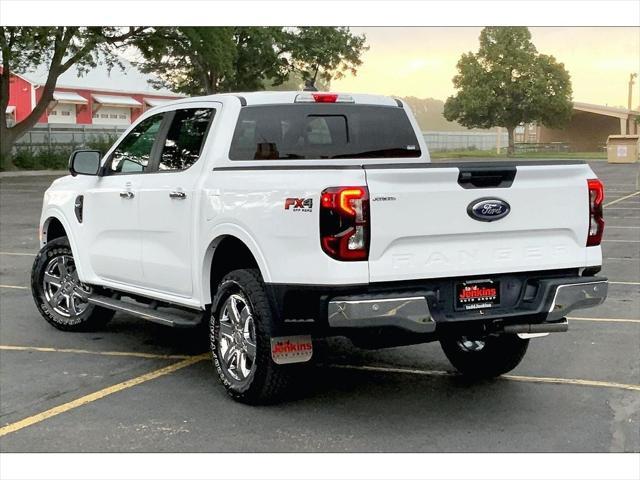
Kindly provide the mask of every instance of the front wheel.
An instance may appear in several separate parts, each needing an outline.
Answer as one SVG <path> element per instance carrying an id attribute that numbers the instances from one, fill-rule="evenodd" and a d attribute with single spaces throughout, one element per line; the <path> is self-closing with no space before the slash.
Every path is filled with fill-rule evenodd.
<path id="1" fill-rule="evenodd" d="M 230 272 L 221 280 L 214 300 L 210 323 L 210 347 L 217 374 L 228 394 L 237 401 L 251 404 L 270 403 L 280 398 L 290 384 L 295 366 L 287 365 L 277 365 L 273 360 L 271 354 L 271 344 L 273 317 L 260 273 L 254 269 L 243 269 Z"/>
<path id="2" fill-rule="evenodd" d="M 475 378 L 489 378 L 498 376 L 513 370 L 522 360 L 526 352 L 529 343 L 529 339 L 520 339 L 516 334 L 502 334 L 498 335 L 489 335 L 477 338 L 461 336 L 453 337 L 443 337 L 440 341 L 444 353 L 455 368 L 464 375 Z"/>
<path id="3" fill-rule="evenodd" d="M 89 303 L 88 298 L 92 291 L 90 287 L 84 284 L 79 280 L 74 258 L 67 237 L 62 237 L 51 241 L 44 246 L 37 255 L 32 268 L 31 277 L 31 289 L 36 306 L 46 321 L 58 329 L 68 331 L 79 331 L 92 330 L 104 326 L 113 316 L 114 312 Z"/>

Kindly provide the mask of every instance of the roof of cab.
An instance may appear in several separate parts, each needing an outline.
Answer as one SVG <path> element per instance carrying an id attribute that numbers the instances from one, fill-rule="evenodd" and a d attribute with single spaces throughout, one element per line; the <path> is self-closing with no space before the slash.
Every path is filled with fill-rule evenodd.
<path id="1" fill-rule="evenodd" d="M 174 103 L 198 101 L 220 101 L 227 100 L 234 98 L 247 105 L 289 104 L 294 104 L 297 96 L 303 93 L 307 94 L 316 92 L 286 91 L 262 91 L 258 92 L 243 92 L 218 94 L 207 96 L 185 98 Z M 355 104 L 363 104 L 387 106 L 398 106 L 398 102 L 394 98 L 380 95 L 361 94 L 343 93 L 353 98 Z M 342 93 L 340 92 L 330 92 L 333 93 Z M 321 94 L 326 92 L 317 92 Z"/>

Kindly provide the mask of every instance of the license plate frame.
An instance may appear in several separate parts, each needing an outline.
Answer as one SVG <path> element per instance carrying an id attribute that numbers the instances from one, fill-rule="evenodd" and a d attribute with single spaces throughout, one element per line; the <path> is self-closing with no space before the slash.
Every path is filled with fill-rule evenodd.
<path id="1" fill-rule="evenodd" d="M 479 280 L 470 280 L 455 283 L 454 294 L 454 305 L 456 310 L 465 311 L 470 311 L 495 308 L 500 305 L 500 281 L 489 279 L 483 279 Z"/>

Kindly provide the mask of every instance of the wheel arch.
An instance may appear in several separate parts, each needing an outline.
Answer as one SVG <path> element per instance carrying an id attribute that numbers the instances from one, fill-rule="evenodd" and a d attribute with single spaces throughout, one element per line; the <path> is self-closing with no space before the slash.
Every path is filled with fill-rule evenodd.
<path id="1" fill-rule="evenodd" d="M 78 250 L 78 245 L 76 241 L 75 235 L 69 223 L 63 214 L 56 210 L 48 210 L 43 216 L 44 220 L 42 223 L 41 231 L 40 246 L 43 247 L 46 243 L 62 236 L 66 236 L 69 242 L 72 251 L 76 257 Z M 81 279 L 84 279 L 85 277 L 82 259 L 76 259 L 76 268 Z"/>
<path id="2" fill-rule="evenodd" d="M 218 233 L 209 243 L 206 248 L 201 268 L 202 274 L 201 282 L 203 305 L 211 303 L 213 291 L 219 280 L 228 272 L 239 268 L 257 268 L 266 283 L 270 280 L 269 271 L 261 251 L 255 241 L 240 228 L 226 230 L 224 233 Z"/>
<path id="3" fill-rule="evenodd" d="M 57 238 L 65 236 L 70 237 L 67 229 L 61 220 L 55 215 L 51 215 L 43 222 L 41 238 L 41 246 L 45 245 L 49 242 Z"/>

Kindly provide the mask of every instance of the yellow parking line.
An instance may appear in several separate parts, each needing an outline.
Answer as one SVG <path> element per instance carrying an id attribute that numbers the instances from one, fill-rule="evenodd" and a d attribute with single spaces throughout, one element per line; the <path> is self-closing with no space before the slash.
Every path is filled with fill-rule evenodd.
<path id="1" fill-rule="evenodd" d="M 77 349 L 46 347 L 28 346 L 4 345 L 0 345 L 0 350 L 13 351 L 27 351 L 51 353 L 51 352 L 60 353 L 82 354 L 86 354 L 108 356 L 115 356 L 132 357 L 154 359 L 183 359 L 192 358 L 192 356 L 186 355 L 177 355 L 157 354 L 141 352 L 111 351 L 98 351 Z"/>
<path id="2" fill-rule="evenodd" d="M 585 321 L 602 322 L 625 323 L 640 323 L 640 319 L 631 319 L 609 318 L 603 318 L 581 317 L 567 317 L 568 320 L 577 321 Z"/>
<path id="3" fill-rule="evenodd" d="M 28 287 L 22 286 L 8 285 L 0 284 L 0 288 L 17 289 L 28 289 Z"/>
<path id="4" fill-rule="evenodd" d="M 630 194 L 612 201 L 605 204 L 604 205 L 605 208 L 615 204 L 624 200 L 635 196 L 640 194 L 640 191 L 636 191 L 636 192 Z"/>
<path id="5" fill-rule="evenodd" d="M 549 377 L 539 377 L 516 375 L 504 375 L 495 378 L 504 380 L 532 383 L 560 384 L 586 386 L 591 387 L 620 389 L 634 391 L 640 391 L 640 385 L 592 380 L 559 378 Z M 333 364 L 329 367 L 335 368 L 392 373 L 411 374 L 429 376 L 457 376 L 457 374 L 451 372 L 436 370 L 424 370 L 404 368 L 380 366 Z"/>
<path id="6" fill-rule="evenodd" d="M 556 384 L 575 385 L 602 388 L 607 388 L 620 389 L 634 391 L 640 391 L 640 385 L 634 384 L 626 384 L 622 383 L 580 379 L 571 379 L 548 377 L 536 377 L 516 375 L 503 375 L 502 378 L 513 381 L 536 383 L 545 383 Z"/>
<path id="7" fill-rule="evenodd" d="M 0 437 L 38 423 L 50 418 L 95 401 L 110 395 L 143 383 L 169 374 L 199 362 L 208 358 L 208 354 L 204 354 L 186 359 L 168 366 L 111 386 L 105 388 L 95 392 L 78 398 L 74 400 L 57 406 L 45 411 L 16 422 L 12 423 L 0 428 Z"/>

